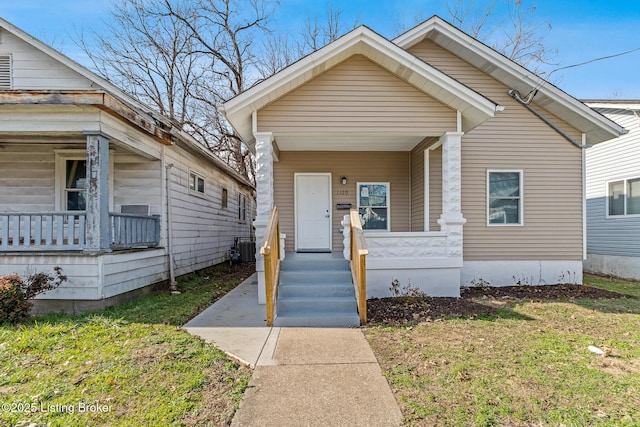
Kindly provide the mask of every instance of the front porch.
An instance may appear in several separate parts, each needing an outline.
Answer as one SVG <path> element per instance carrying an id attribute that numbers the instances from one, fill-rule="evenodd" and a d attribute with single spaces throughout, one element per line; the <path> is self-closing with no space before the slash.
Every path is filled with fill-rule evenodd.
<path id="1" fill-rule="evenodd" d="M 350 232 L 352 221 L 343 209 L 351 209 L 359 215 L 363 225 L 363 243 L 368 253 L 366 260 L 366 298 L 391 296 L 391 282 L 396 280 L 420 289 L 430 296 L 459 296 L 462 263 L 462 231 L 465 221 L 461 212 L 461 132 L 447 132 L 439 138 L 428 136 L 407 151 L 351 152 L 340 151 L 332 152 L 286 151 L 278 148 L 273 134 L 257 133 L 258 181 L 258 216 L 255 223 L 258 245 L 263 245 L 270 212 L 273 206 L 278 207 L 280 214 L 279 226 L 285 238 L 281 244 L 288 253 L 315 251 L 342 253 L 347 260 L 354 259 L 350 253 Z M 260 303 L 266 303 L 263 260 L 258 258 L 257 268 L 260 285 Z M 328 191 L 308 186 L 309 177 L 318 176 L 321 186 L 325 176 L 328 180 Z M 318 235 L 320 244 L 308 243 L 308 235 Z M 300 187 L 313 196 L 303 200 Z M 326 198 L 326 205 L 315 206 L 320 198 Z M 382 191 L 375 202 L 373 191 Z M 365 169 L 357 162 L 366 159 Z M 304 188 L 298 181 L 300 177 L 305 179 Z"/>
<path id="2" fill-rule="evenodd" d="M 88 244 L 87 231 L 87 211 L 59 211 L 57 212 L 0 212 L 0 252 L 13 252 L 90 251 L 94 249 Z M 158 247 L 160 241 L 160 215 L 139 215 L 109 212 L 107 228 L 109 251 Z"/>

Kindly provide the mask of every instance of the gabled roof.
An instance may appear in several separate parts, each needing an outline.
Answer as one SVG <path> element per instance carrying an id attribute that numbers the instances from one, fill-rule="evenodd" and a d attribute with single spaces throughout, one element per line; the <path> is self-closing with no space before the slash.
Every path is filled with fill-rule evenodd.
<path id="1" fill-rule="evenodd" d="M 581 102 L 555 86 L 486 45 L 470 36 L 437 16 L 433 17 L 394 39 L 393 42 L 403 49 L 408 49 L 426 39 L 431 41 L 458 56 L 519 93 L 526 94 L 536 87 L 538 92 L 534 98 L 533 103 L 547 110 L 587 135 L 587 142 L 593 144 L 617 137 L 625 133 L 625 129 L 614 122 L 594 111 Z"/>
<path id="2" fill-rule="evenodd" d="M 445 105 L 455 110 L 460 111 L 464 119 L 464 131 L 471 129 L 494 115 L 497 111 L 501 111 L 501 106 L 458 81 L 445 74 L 366 27 L 360 26 L 333 42 L 293 64 L 224 103 L 221 109 L 234 128 L 247 144 L 253 148 L 254 139 L 253 132 L 252 114 L 279 98 L 294 90 L 320 74 L 354 55 L 361 55 Z"/>
<path id="3" fill-rule="evenodd" d="M 149 107 L 141 103 L 107 80 L 101 77 L 75 61 L 0 17 L 0 26 L 21 40 L 30 45 L 94 83 L 99 88 L 109 95 L 143 116 L 150 122 L 145 125 L 156 127 L 164 134 L 170 135 L 182 141 L 194 150 L 210 160 L 219 168 L 243 184 L 253 187 L 251 183 L 244 177 L 212 153 L 190 135 L 173 124 L 170 119 L 154 111 Z M 51 97 L 51 94 L 33 92 L 30 96 Z M 82 95 L 84 91 L 68 91 L 71 97 Z M 124 110 L 122 114 L 128 114 Z M 39 102 L 43 103 L 42 98 Z"/>

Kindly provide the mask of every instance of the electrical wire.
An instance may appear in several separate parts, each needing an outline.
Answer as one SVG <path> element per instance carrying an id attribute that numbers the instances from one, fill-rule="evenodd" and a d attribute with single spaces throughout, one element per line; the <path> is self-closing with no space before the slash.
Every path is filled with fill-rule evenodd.
<path id="1" fill-rule="evenodd" d="M 586 61 L 579 63 L 557 68 L 553 70 L 548 74 L 545 77 L 540 84 L 529 92 L 526 97 L 527 99 L 523 100 L 527 105 L 531 102 L 538 91 L 548 80 L 552 74 L 558 71 L 566 69 L 573 68 L 589 64 L 595 62 L 599 61 L 613 58 L 629 54 L 638 51 L 640 51 L 640 47 L 638 47 L 627 51 L 605 56 L 596 58 Z"/>

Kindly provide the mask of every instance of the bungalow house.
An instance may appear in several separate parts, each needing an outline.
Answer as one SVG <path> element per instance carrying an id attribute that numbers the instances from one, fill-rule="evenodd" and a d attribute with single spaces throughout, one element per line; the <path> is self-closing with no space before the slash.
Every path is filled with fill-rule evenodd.
<path id="1" fill-rule="evenodd" d="M 53 266 L 60 266 L 69 279 L 61 287 L 42 296 L 34 308 L 73 311 L 104 307 L 134 296 L 152 285 L 173 280 L 177 276 L 225 261 L 236 237 L 249 238 L 252 234 L 252 220 L 255 212 L 254 190 L 251 184 L 166 118 L 137 102 L 110 83 L 7 22 L 0 19 L 0 274 L 39 272 L 52 272 Z"/>
<path id="2" fill-rule="evenodd" d="M 278 242 L 263 244 L 272 214 L 280 217 L 270 225 L 279 227 L 286 255 L 282 261 L 282 288 L 293 278 L 287 260 L 310 264 L 295 274 L 313 269 L 310 263 L 316 252 L 349 253 L 352 239 L 344 236 L 362 225 L 364 238 L 356 238 L 359 254 L 367 254 L 365 264 L 351 259 L 355 278 L 366 277 L 367 297 L 388 296 L 394 278 L 403 286 L 418 287 L 431 296 L 459 296 L 460 286 L 558 283 L 562 281 L 581 282 L 584 254 L 584 146 L 620 136 L 623 128 L 521 66 L 436 16 L 390 41 L 363 25 L 233 98 L 221 106 L 231 124 L 257 155 L 257 244 L 268 255 Z M 260 302 L 272 304 L 273 266 L 258 258 Z M 316 276 L 328 277 L 328 267 L 317 267 Z M 283 313 L 277 301 L 275 317 Z M 350 207 L 361 216 L 348 215 Z M 319 299 L 307 306 L 319 307 Z M 286 292 L 293 299 L 306 299 Z"/>
<path id="3" fill-rule="evenodd" d="M 625 278 L 640 280 L 640 101 L 618 100 L 617 101 L 584 101 L 592 108 L 627 129 L 629 133 L 617 139 L 611 140 L 590 148 L 586 152 L 587 241 L 587 256 L 584 266 L 586 271 Z"/>

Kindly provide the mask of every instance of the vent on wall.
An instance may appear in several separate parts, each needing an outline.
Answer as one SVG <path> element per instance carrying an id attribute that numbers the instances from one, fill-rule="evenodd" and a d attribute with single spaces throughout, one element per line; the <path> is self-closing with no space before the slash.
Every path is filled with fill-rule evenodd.
<path id="1" fill-rule="evenodd" d="M 0 90 L 11 90 L 11 55 L 4 54 L 0 54 Z"/>

